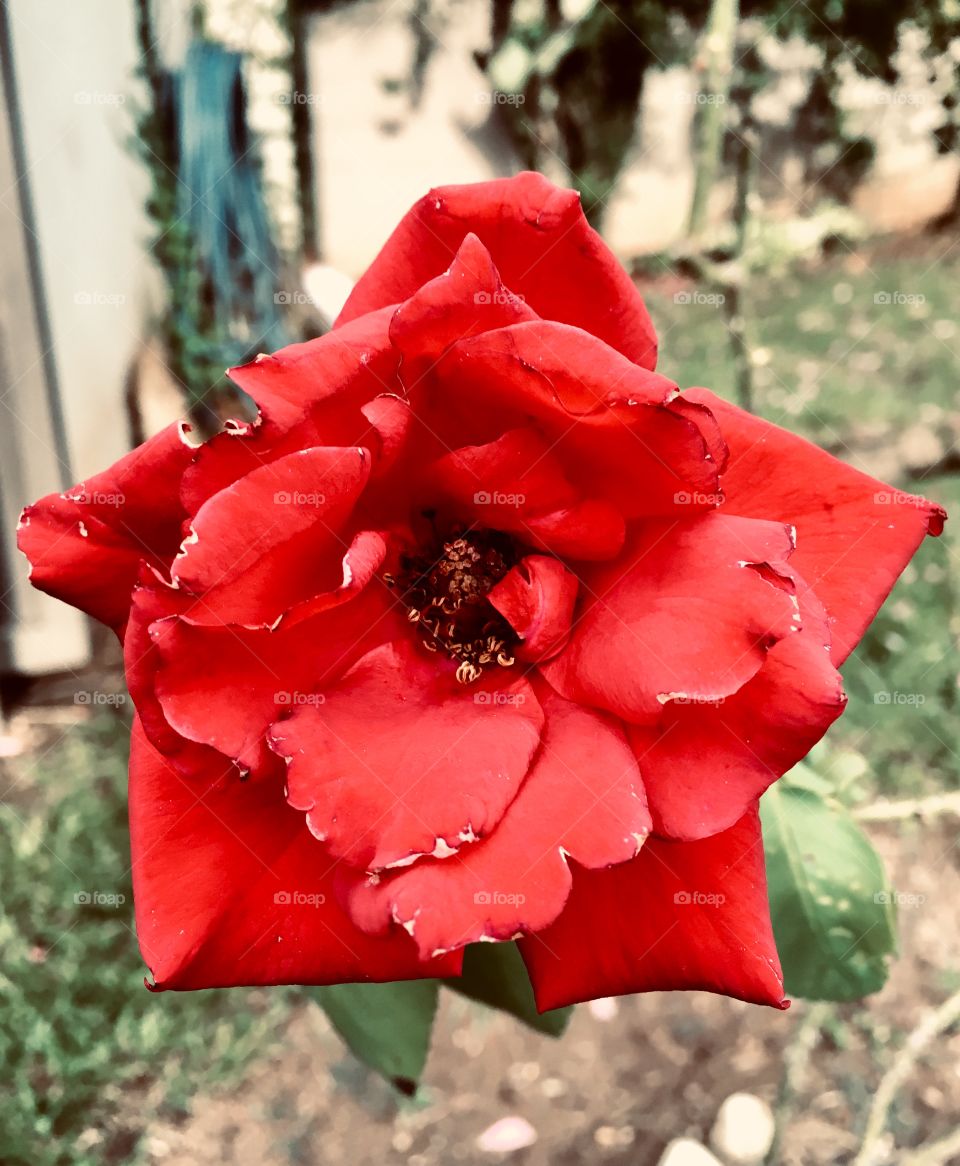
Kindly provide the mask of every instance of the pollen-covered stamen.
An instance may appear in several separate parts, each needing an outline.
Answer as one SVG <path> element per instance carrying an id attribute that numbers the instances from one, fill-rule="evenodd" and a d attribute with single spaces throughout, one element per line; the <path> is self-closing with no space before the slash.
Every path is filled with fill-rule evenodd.
<path id="1" fill-rule="evenodd" d="M 478 679 L 488 666 L 511 667 L 515 662 L 514 649 L 519 639 L 510 625 L 486 598 L 493 586 L 508 573 L 518 556 L 509 537 L 495 530 L 453 531 L 449 537 L 430 550 L 419 554 L 402 556 L 398 576 L 385 576 L 387 582 L 398 591 L 411 623 L 418 625 L 424 646 L 431 651 L 443 651 L 458 663 L 456 677 L 461 683 L 468 684 Z"/>

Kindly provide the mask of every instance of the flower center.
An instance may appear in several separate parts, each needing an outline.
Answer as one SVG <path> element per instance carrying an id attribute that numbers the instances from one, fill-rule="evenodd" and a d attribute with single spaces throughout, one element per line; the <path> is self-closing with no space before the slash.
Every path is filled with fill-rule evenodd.
<path id="1" fill-rule="evenodd" d="M 445 539 L 420 553 L 401 556 L 399 574 L 385 576 L 386 581 L 399 592 L 410 622 L 419 628 L 424 646 L 431 651 L 441 650 L 458 663 L 456 679 L 467 685 L 478 679 L 486 667 L 510 667 L 516 662 L 512 650 L 519 638 L 507 621 L 486 598 L 489 591 L 513 566 L 517 557 L 511 539 L 501 532 L 484 530 L 455 530 Z"/>

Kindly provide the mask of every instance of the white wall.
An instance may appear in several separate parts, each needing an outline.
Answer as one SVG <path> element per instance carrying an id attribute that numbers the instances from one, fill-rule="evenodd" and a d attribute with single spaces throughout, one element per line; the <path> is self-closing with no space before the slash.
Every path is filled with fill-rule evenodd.
<path id="1" fill-rule="evenodd" d="M 106 466 L 128 447 L 128 428 L 123 406 L 124 377 L 141 340 L 158 284 L 144 251 L 149 229 L 142 209 L 148 181 L 142 164 L 129 153 L 128 144 L 134 128 L 137 54 L 133 4 L 126 0 L 84 0 L 68 4 L 53 0 L 7 0 L 30 186 L 72 469 L 78 480 Z"/>
<path id="2" fill-rule="evenodd" d="M 142 163 L 130 154 L 128 144 L 134 129 L 137 51 L 133 4 L 126 0 L 6 0 L 26 171 L 2 193 L 5 229 L 10 233 L 9 264 L 22 252 L 21 195 L 28 190 L 64 424 L 71 479 L 81 480 L 106 467 L 128 449 L 130 436 L 124 401 L 125 378 L 157 299 L 158 280 L 147 258 L 148 225 L 142 208 L 149 184 Z M 64 468 L 58 462 L 42 375 L 42 338 L 26 336 L 34 322 L 32 306 L 20 304 L 24 325 L 8 346 L 9 382 L 3 386 L 9 411 L 2 419 L 15 454 L 5 463 L 4 502 L 10 532 L 20 505 L 63 487 Z M 89 650 L 86 626 L 78 613 L 28 587 L 26 561 L 9 547 L 14 592 L 9 664 L 24 673 L 72 669 L 84 663 Z M 24 261 L 16 264 L 18 295 L 29 296 Z M 18 304 L 6 303 L 4 320 L 16 322 Z"/>

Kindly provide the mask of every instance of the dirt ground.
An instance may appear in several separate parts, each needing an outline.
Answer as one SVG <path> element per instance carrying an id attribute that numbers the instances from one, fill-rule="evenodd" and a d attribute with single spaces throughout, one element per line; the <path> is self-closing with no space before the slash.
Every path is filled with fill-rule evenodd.
<path id="1" fill-rule="evenodd" d="M 179 1125 L 156 1123 L 143 1143 L 148 1160 L 164 1166 L 290 1166 L 381 1166 L 385 1162 L 424 1166 L 502 1159 L 477 1147 L 476 1139 L 489 1125 L 508 1114 L 523 1117 L 538 1132 L 535 1144 L 508 1157 L 522 1166 L 654 1166 L 669 1139 L 685 1134 L 705 1140 L 723 1098 L 740 1089 L 754 1092 L 781 1109 L 783 1123 L 776 1163 L 786 1166 L 820 1166 L 851 1161 L 877 1081 L 910 1030 L 956 983 L 960 961 L 955 905 L 960 899 L 960 868 L 954 828 L 907 823 L 871 830 L 893 872 L 893 887 L 915 904 L 901 909 L 902 953 L 883 992 L 862 1004 L 818 1008 L 800 1001 L 783 1014 L 701 994 L 660 994 L 619 1000 L 614 1011 L 579 1007 L 565 1036 L 557 1043 L 445 993 L 421 1099 L 403 1103 L 345 1053 L 319 1011 L 308 1006 L 296 1013 L 282 1039 L 228 1096 L 195 1097 L 190 1116 Z M 903 1149 L 946 1136 L 960 1117 L 960 1032 L 933 1045 L 893 1108 L 890 1162 L 900 1161 Z M 798 1063 L 788 1099 L 781 1096 L 785 1057 Z M 806 1039 L 811 1045 L 808 1059 L 798 1054 Z"/>
<path id="2" fill-rule="evenodd" d="M 828 1166 L 852 1162 L 878 1081 L 914 1027 L 960 985 L 960 937 L 955 906 L 960 900 L 960 855 L 956 818 L 899 822 L 868 825 L 898 894 L 901 950 L 884 991 L 859 1004 L 815 1005 L 799 1000 L 785 1013 L 702 994 L 654 994 L 577 1008 L 566 1034 L 558 1042 L 530 1031 L 518 1022 L 444 992 L 420 1096 L 402 1100 L 348 1053 L 317 1006 L 299 1005 L 285 1029 L 231 1089 L 192 1097 L 188 1112 L 150 1122 L 138 1152 L 152 1166 L 435 1166 L 508 1160 L 518 1166 L 655 1166 L 669 1140 L 683 1135 L 706 1141 L 722 1100 L 741 1089 L 762 1096 L 777 1111 L 779 1132 L 773 1166 Z M 960 1030 L 933 1042 L 892 1106 L 886 1163 L 907 1166 L 906 1150 L 950 1135 L 960 1123 Z M 49 678 L 34 690 L 15 726 L 32 753 L 43 753 L 67 723 L 84 717 Z M 520 1116 L 537 1131 L 535 1144 L 507 1155 L 484 1152 L 476 1140 L 492 1124 L 505 1116 Z M 119 669 L 102 655 L 92 670 L 104 691 L 120 685 Z M 131 1130 L 142 1128 L 142 1095 L 121 1122 Z M 790 1085 L 784 1089 L 785 1065 L 792 1065 Z M 31 801 L 29 784 L 19 795 Z M 959 1157 L 934 1160 L 946 1166 Z"/>

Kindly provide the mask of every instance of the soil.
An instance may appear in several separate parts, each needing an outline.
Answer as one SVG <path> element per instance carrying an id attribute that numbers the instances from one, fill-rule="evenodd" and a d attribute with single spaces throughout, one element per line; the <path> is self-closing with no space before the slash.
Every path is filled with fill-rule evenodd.
<path id="1" fill-rule="evenodd" d="M 776 1162 L 782 1166 L 820 1166 L 851 1161 L 879 1078 L 909 1031 L 956 984 L 960 953 L 954 906 L 960 898 L 960 869 L 954 825 L 907 823 L 871 829 L 907 907 L 901 908 L 902 953 L 883 992 L 863 1003 L 819 1008 L 811 1021 L 811 1004 L 799 1001 L 785 1014 L 703 994 L 660 994 L 620 999 L 613 1008 L 579 1007 L 565 1036 L 556 1042 L 445 993 L 420 1098 L 404 1102 L 346 1053 L 318 1010 L 307 1004 L 293 1015 L 285 1034 L 229 1095 L 196 1098 L 183 1123 L 155 1123 L 143 1144 L 148 1160 L 166 1166 L 288 1166 L 301 1163 L 322 1166 L 436 1166 L 508 1159 L 523 1166 L 654 1166 L 669 1140 L 685 1134 L 705 1141 L 722 1100 L 736 1090 L 752 1091 L 777 1107 L 785 1059 L 795 1052 L 804 1021 L 813 1046 L 781 1114 L 782 1126 Z M 960 1032 L 934 1043 L 893 1107 L 890 1162 L 900 1161 L 902 1149 L 944 1137 L 954 1129 L 960 1108 Z M 507 1115 L 521 1116 L 537 1130 L 536 1144 L 507 1156 L 482 1152 L 475 1140 L 493 1122 Z"/>
<path id="2" fill-rule="evenodd" d="M 442 1166 L 508 1159 L 519 1166 L 655 1166 L 670 1139 L 686 1135 L 706 1141 L 722 1100 L 741 1089 L 764 1097 L 781 1115 L 776 1166 L 831 1166 L 852 1161 L 878 1080 L 917 1023 L 960 985 L 960 936 L 956 924 L 960 869 L 955 818 L 929 823 L 906 821 L 868 826 L 900 897 L 901 951 L 884 991 L 861 1003 L 825 1007 L 798 1000 L 785 1014 L 703 994 L 653 994 L 578 1008 L 564 1037 L 554 1042 L 512 1020 L 444 992 L 423 1087 L 414 1101 L 402 1099 L 348 1054 L 318 1008 L 306 1001 L 293 1012 L 286 1028 L 230 1091 L 194 1096 L 188 1113 L 153 1121 L 139 1147 L 145 1160 L 158 1166 L 378 1166 Z M 936 1040 L 909 1078 L 891 1112 L 888 1163 L 903 1162 L 902 1151 L 953 1133 L 960 1115 L 960 1031 Z M 14 699 L 19 708 L 8 725 L 30 751 L 41 754 L 90 710 L 66 701 L 87 680 L 100 691 L 119 690 L 123 682 L 116 647 L 102 640 L 87 675 L 44 679 L 22 687 Z M 485 1153 L 475 1144 L 479 1134 L 504 1116 L 520 1116 L 535 1128 L 537 1142 L 510 1155 Z M 785 1102 L 782 1096 L 785 1061 L 800 1061 Z M 130 1098 L 129 1126 L 138 1129 L 141 1100 Z M 17 790 L 17 800 L 29 803 L 36 794 L 29 782 Z"/>

